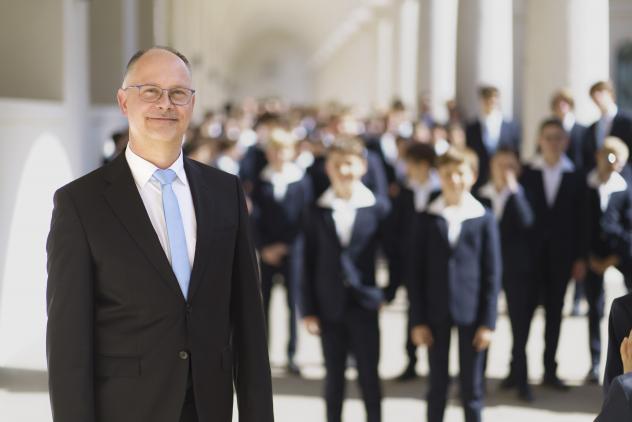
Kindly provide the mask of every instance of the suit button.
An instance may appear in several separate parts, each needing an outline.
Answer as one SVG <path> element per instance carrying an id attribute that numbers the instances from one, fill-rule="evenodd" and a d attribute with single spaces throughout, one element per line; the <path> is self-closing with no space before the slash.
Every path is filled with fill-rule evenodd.
<path id="1" fill-rule="evenodd" d="M 187 304 L 185 308 L 185 310 L 187 313 L 191 313 L 192 309 L 192 305 L 188 304 Z"/>
<path id="2" fill-rule="evenodd" d="M 179 358 L 183 360 L 187 360 L 189 356 L 189 353 L 186 351 L 180 351 L 179 354 Z"/>

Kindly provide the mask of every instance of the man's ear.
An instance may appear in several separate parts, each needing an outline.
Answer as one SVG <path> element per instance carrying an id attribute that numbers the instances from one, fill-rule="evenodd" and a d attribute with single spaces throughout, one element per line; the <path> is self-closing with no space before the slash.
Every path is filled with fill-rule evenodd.
<path id="1" fill-rule="evenodd" d="M 127 116 L 127 95 L 126 91 L 121 88 L 119 88 L 117 92 L 117 100 L 119 108 L 121 111 L 123 115 Z"/>

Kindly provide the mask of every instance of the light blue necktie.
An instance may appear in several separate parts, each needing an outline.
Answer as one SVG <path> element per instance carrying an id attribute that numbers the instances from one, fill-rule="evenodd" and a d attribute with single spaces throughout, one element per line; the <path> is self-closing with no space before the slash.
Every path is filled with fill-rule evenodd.
<path id="1" fill-rule="evenodd" d="M 160 182 L 162 189 L 162 201 L 171 255 L 171 264 L 184 296 L 186 299 L 188 290 L 191 272 L 183 223 L 177 198 L 173 190 L 172 185 L 177 176 L 173 170 L 169 169 L 163 170 L 159 169 L 154 172 L 154 178 Z"/>

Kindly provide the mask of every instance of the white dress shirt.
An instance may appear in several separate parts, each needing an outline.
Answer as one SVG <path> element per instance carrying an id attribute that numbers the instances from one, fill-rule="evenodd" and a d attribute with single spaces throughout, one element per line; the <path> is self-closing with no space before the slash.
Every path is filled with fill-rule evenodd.
<path id="1" fill-rule="evenodd" d="M 425 211 L 428 205 L 431 194 L 440 189 L 440 181 L 438 176 L 435 171 L 431 171 L 428 180 L 422 184 L 414 180 L 410 180 L 408 183 L 408 188 L 413 192 L 415 209 L 417 212 L 421 212 Z"/>
<path id="2" fill-rule="evenodd" d="M 133 176 L 136 185 L 152 225 L 157 235 L 161 245 L 167 257 L 171 263 L 171 256 L 167 228 L 164 215 L 161 184 L 153 176 L 158 167 L 139 156 L 128 146 L 126 149 L 125 156 Z M 169 168 L 175 172 L 177 176 L 172 185 L 173 190 L 177 198 L 180 211 L 182 218 L 187 246 L 189 262 L 192 268 L 195 253 L 197 224 L 191 191 L 184 168 L 182 152 L 178 158 Z"/>
<path id="3" fill-rule="evenodd" d="M 607 208 L 612 194 L 618 192 L 625 191 L 627 188 L 627 184 L 624 178 L 617 172 L 612 173 L 606 182 L 602 182 L 599 177 L 597 170 L 593 169 L 587 176 L 587 183 L 589 187 L 596 189 L 599 195 L 601 212 L 605 212 Z"/>
<path id="4" fill-rule="evenodd" d="M 503 116 L 501 111 L 496 109 L 486 116 L 482 116 L 480 120 L 483 128 L 483 140 L 485 145 L 489 151 L 495 151 L 500 140 L 501 129 L 503 121 Z"/>
<path id="5" fill-rule="evenodd" d="M 618 112 L 618 108 L 616 104 L 612 104 L 607 111 L 599 120 L 596 127 L 597 147 L 598 149 L 602 147 L 605 139 L 610 133 L 612 129 L 612 124 L 614 119 Z"/>
<path id="6" fill-rule="evenodd" d="M 305 173 L 303 169 L 294 163 L 289 162 L 283 164 L 281 171 L 277 171 L 268 165 L 263 169 L 260 175 L 261 180 L 271 183 L 273 187 L 273 194 L 276 202 L 281 202 L 285 197 L 289 185 L 303 179 Z"/>
<path id="7" fill-rule="evenodd" d="M 350 243 L 358 208 L 372 207 L 376 203 L 376 199 L 373 193 L 365 186 L 360 181 L 353 185 L 351 198 L 347 200 L 336 196 L 333 186 L 327 189 L 318 200 L 318 205 L 324 208 L 332 209 L 332 215 L 335 225 L 338 237 L 342 246 L 347 247 Z"/>
<path id="8" fill-rule="evenodd" d="M 542 156 L 537 156 L 532 163 L 532 168 L 542 171 L 543 182 L 546 200 L 549 207 L 553 207 L 563 177 L 563 173 L 568 172 L 573 172 L 575 168 L 571 160 L 566 155 L 562 155 L 561 159 L 553 166 L 549 166 L 545 161 Z"/>
<path id="9" fill-rule="evenodd" d="M 472 219 L 481 217 L 485 215 L 485 207 L 468 192 L 466 192 L 460 204 L 452 206 L 448 206 L 445 202 L 443 195 L 440 196 L 431 203 L 428 208 L 428 213 L 442 217 L 446 220 L 448 229 L 448 239 L 450 244 L 453 248 L 457 245 L 461 232 L 463 222 Z"/>

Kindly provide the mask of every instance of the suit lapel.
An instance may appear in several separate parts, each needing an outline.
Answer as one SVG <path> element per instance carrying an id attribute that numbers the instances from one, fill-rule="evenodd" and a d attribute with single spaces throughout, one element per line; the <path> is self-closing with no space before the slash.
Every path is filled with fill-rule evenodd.
<path id="1" fill-rule="evenodd" d="M 212 223 L 214 220 L 216 199 L 211 195 L 209 186 L 206 183 L 200 169 L 192 164 L 188 158 L 184 158 L 184 166 L 192 195 L 195 211 L 197 227 L 197 235 L 195 252 L 188 294 L 188 300 L 191 300 L 201 283 L 209 258 L 212 236 Z"/>
<path id="2" fill-rule="evenodd" d="M 106 189 L 104 193 L 106 200 L 119 220 L 160 275 L 162 280 L 176 293 L 182 297 L 182 293 L 177 280 L 150 220 L 137 188 L 123 152 L 112 164 L 106 173 L 106 178 L 110 184 Z"/>
<path id="3" fill-rule="evenodd" d="M 326 230 L 327 230 L 335 243 L 341 250 L 342 246 L 338 236 L 335 224 L 333 217 L 333 210 L 328 208 L 321 208 L 321 212 L 322 212 Z"/>

